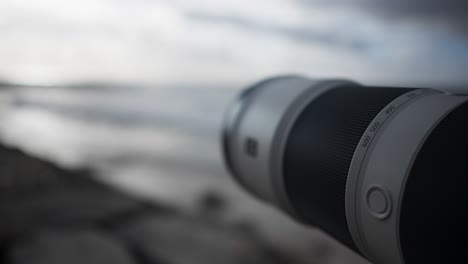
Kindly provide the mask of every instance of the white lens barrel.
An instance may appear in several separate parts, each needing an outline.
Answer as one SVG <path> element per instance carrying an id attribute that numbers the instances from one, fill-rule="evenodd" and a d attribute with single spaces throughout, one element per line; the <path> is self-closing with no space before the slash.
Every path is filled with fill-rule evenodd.
<path id="1" fill-rule="evenodd" d="M 308 103 L 325 91 L 338 85 L 350 83 L 344 80 L 315 80 L 294 76 L 285 76 L 277 78 L 268 79 L 250 88 L 249 98 L 245 97 L 233 104 L 231 111 L 239 114 L 234 118 L 230 118 L 235 125 L 230 125 L 229 135 L 224 135 L 224 140 L 228 147 L 225 155 L 229 156 L 229 164 L 239 182 L 252 193 L 258 197 L 271 203 L 280 205 L 282 209 L 287 210 L 290 214 L 295 215 L 287 197 L 282 180 L 282 164 L 284 148 L 291 126 L 298 115 Z M 242 110 L 235 109 L 242 105 Z M 233 116 L 229 112 L 227 116 Z"/>
<path id="2" fill-rule="evenodd" d="M 356 151 L 350 170 L 346 192 L 346 198 L 347 220 L 355 243 L 363 254 L 377 263 L 387 264 L 404 263 L 399 236 L 399 228 L 400 210 L 406 181 L 416 155 L 427 137 L 440 121 L 457 106 L 468 100 L 467 96 L 452 96 L 427 89 L 421 89 L 403 95 L 387 106 L 373 121 L 364 135 Z"/>
<path id="3" fill-rule="evenodd" d="M 457 221 L 463 223 L 468 221 L 465 204 L 468 200 L 464 190 L 468 185 L 468 165 L 462 156 L 468 156 L 468 96 L 450 94 L 431 89 L 368 87 L 344 80 L 314 80 L 297 76 L 286 76 L 266 80 L 251 87 L 233 104 L 227 114 L 223 138 L 225 158 L 227 165 L 238 182 L 250 192 L 260 198 L 281 208 L 300 221 L 321 228 L 341 242 L 373 262 L 380 264 L 410 264 L 418 262 L 418 256 L 413 255 L 410 247 L 418 247 L 417 254 L 423 254 L 425 248 L 438 248 L 423 238 L 426 226 L 412 230 L 411 225 L 417 222 L 416 218 L 438 225 L 446 225 L 451 222 L 440 215 L 432 217 L 430 212 L 414 206 L 445 212 L 444 204 L 449 203 L 449 208 L 465 207 L 454 211 Z M 449 166 L 447 179 L 460 184 L 453 188 L 443 180 L 445 168 L 440 168 L 435 164 L 430 164 L 435 172 L 425 178 L 424 162 L 441 160 L 441 166 Z M 452 242 L 450 237 L 444 235 L 440 226 L 436 226 L 440 240 Z M 431 257 L 422 258 L 427 263 L 438 263 L 437 254 L 428 253 Z M 444 146 L 445 137 L 455 136 L 446 140 L 450 146 Z M 418 197 L 417 189 L 421 191 L 425 197 Z M 462 234 L 468 234 L 467 229 L 462 229 Z M 437 183 L 442 186 L 438 192 Z M 448 230 L 458 230 L 452 226 Z M 458 248 L 459 244 L 453 243 Z"/>

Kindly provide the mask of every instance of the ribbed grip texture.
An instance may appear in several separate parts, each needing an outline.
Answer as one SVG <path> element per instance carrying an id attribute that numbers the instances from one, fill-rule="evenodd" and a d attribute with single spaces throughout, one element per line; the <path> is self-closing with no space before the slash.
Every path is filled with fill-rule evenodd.
<path id="1" fill-rule="evenodd" d="M 382 109 L 397 97 L 412 90 L 403 88 L 377 88 L 361 87 L 356 85 L 336 88 L 324 93 L 309 104 L 300 115 L 294 125 L 289 135 L 285 151 L 283 171 L 285 185 L 290 200 L 294 208 L 307 223 L 318 226 L 343 243 L 354 249 L 355 247 L 348 229 L 345 210 L 345 188 L 350 164 L 357 146 L 363 134 L 371 122 Z"/>

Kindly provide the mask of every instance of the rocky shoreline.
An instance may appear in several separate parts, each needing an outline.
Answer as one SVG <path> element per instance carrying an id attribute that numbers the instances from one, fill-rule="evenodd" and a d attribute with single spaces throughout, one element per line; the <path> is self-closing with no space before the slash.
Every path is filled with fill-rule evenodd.
<path id="1" fill-rule="evenodd" d="M 245 225 L 226 223 L 216 218 L 216 211 L 222 207 L 222 201 L 215 196 L 205 198 L 203 210 L 195 214 L 188 214 L 158 203 L 133 197 L 96 180 L 92 172 L 85 170 L 71 170 L 62 168 L 50 162 L 29 155 L 17 149 L 0 146 L 0 169 L 1 173 L 0 186 L 0 259 L 2 263 L 20 264 L 25 263 L 47 264 L 64 263 L 111 263 L 116 264 L 139 263 L 143 264 L 160 263 L 174 264 L 219 263 L 305 263 L 300 260 L 276 248 L 257 236 L 254 230 Z"/>

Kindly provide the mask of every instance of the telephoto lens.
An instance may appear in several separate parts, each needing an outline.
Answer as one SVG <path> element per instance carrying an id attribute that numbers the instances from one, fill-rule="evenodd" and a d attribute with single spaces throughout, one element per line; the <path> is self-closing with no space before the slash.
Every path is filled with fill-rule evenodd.
<path id="1" fill-rule="evenodd" d="M 382 264 L 447 263 L 454 259 L 466 260 L 465 252 L 468 248 L 468 96 L 431 89 L 364 86 L 348 80 L 315 80 L 298 76 L 283 76 L 262 81 L 244 91 L 226 112 L 223 135 L 223 148 L 227 167 L 240 185 L 257 197 L 282 209 L 303 224 L 319 228 L 373 263 Z"/>

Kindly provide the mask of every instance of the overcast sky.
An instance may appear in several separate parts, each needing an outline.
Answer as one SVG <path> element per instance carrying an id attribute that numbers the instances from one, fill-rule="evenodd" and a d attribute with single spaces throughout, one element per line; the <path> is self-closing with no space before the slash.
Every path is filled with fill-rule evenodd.
<path id="1" fill-rule="evenodd" d="M 298 73 L 321 77 L 343 77 L 369 83 L 445 83 L 462 84 L 468 82 L 468 41 L 467 20 L 468 4 L 463 1 L 448 0 L 442 1 L 430 0 L 400 1 L 369 0 L 137 0 L 1 0 L 0 5 L 0 79 L 31 83 L 77 82 L 96 81 L 158 83 L 222 83 L 231 84 L 246 83 L 268 75 L 284 73 Z"/>

